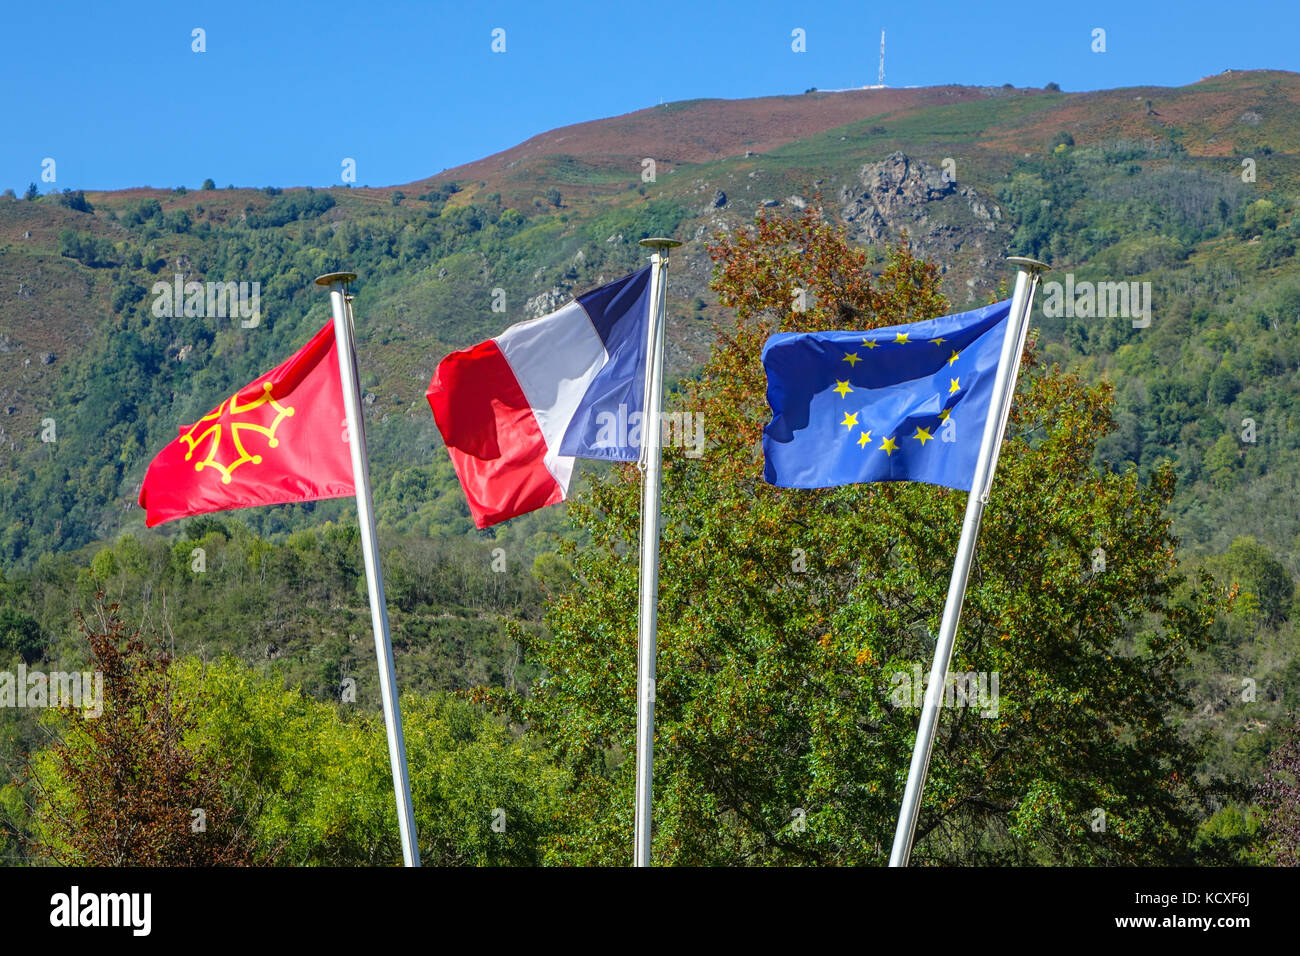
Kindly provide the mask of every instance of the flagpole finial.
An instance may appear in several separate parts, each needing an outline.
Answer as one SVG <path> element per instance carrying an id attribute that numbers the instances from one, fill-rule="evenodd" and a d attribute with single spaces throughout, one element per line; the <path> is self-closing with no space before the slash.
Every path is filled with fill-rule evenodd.
<path id="1" fill-rule="evenodd" d="M 336 282 L 340 282 L 345 284 L 349 283 L 357 278 L 356 273 L 344 272 L 337 272 L 321 275 L 315 279 L 315 284 L 327 287 Z"/>
<path id="2" fill-rule="evenodd" d="M 1033 274 L 1051 270 L 1051 266 L 1041 261 L 1029 257 L 1015 256 L 1008 256 L 1005 261 Z"/>
<path id="3" fill-rule="evenodd" d="M 653 249 L 655 252 L 663 254 L 666 250 L 673 248 L 680 247 L 683 242 L 665 237 L 648 237 L 638 241 L 639 245 Z"/>

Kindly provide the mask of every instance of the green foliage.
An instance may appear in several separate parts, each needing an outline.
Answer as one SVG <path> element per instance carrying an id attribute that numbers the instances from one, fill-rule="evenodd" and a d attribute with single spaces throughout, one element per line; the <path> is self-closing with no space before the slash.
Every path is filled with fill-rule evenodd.
<path id="1" fill-rule="evenodd" d="M 73 210 L 86 213 L 94 213 L 94 208 L 85 198 L 84 191 L 78 190 L 74 192 L 69 189 L 65 189 L 59 197 L 58 201 L 60 205 Z"/>
<path id="2" fill-rule="evenodd" d="M 274 661 L 286 679 L 322 699 L 336 699 L 342 678 L 355 679 L 359 700 L 378 708 L 378 676 L 370 642 L 370 622 L 355 520 L 298 532 L 276 544 L 252 533 L 240 520 L 206 516 L 171 526 L 172 538 L 151 530 L 77 555 L 43 556 L 31 571 L 16 573 L 0 591 L 0 662 L 12 650 L 32 662 L 43 656 L 53 663 L 69 653 L 69 625 L 78 609 L 87 608 L 100 587 L 125 607 L 127 616 L 164 625 L 177 652 L 208 657 L 230 655 L 251 663 Z M 529 570 L 540 548 L 549 546 L 540 517 L 503 537 L 475 542 L 459 532 L 440 539 L 382 533 L 381 546 L 391 624 L 404 691 L 462 691 L 481 685 L 526 688 L 537 675 L 537 664 L 524 656 L 506 624 L 515 622 L 529 632 L 539 629 L 543 594 Z M 494 562 L 494 548 L 501 548 L 502 562 Z"/>
<path id="3" fill-rule="evenodd" d="M 1011 246 L 1025 254 L 1048 258 L 1058 267 L 1106 255 L 1122 257 L 1126 254 L 1108 251 L 1123 240 L 1141 251 L 1138 262 L 1126 266 L 1136 272 L 1185 260 L 1188 245 L 1220 234 L 1246 197 L 1246 187 L 1172 155 L 1170 147 L 1158 144 L 1117 141 L 1109 144 L 1054 151 L 1052 160 L 1023 159 L 998 196 L 1015 215 L 1017 225 Z M 1068 132 L 1057 135 L 1055 145 L 1067 144 Z"/>
<path id="4" fill-rule="evenodd" d="M 185 233 L 189 232 L 192 225 L 192 221 L 190 215 L 184 210 L 177 210 L 166 215 L 163 220 L 164 228 L 173 233 Z"/>
<path id="5" fill-rule="evenodd" d="M 145 199 L 137 206 L 129 210 L 122 215 L 121 220 L 126 226 L 139 226 L 154 220 L 160 221 L 164 218 L 161 206 L 157 199 Z"/>
<path id="6" fill-rule="evenodd" d="M 1243 386 L 1241 379 L 1234 369 L 1226 365 L 1222 365 L 1211 375 L 1209 387 L 1210 391 L 1209 397 L 1212 402 L 1219 405 L 1229 405 L 1241 390 Z"/>
<path id="7" fill-rule="evenodd" d="M 33 663 L 40 658 L 44 650 L 45 642 L 39 622 L 32 617 L 9 606 L 0 606 L 0 661 L 7 659 L 11 654 L 15 654 L 27 664 Z"/>
<path id="8" fill-rule="evenodd" d="M 1260 545 L 1252 536 L 1242 536 L 1235 539 L 1226 554 L 1207 563 L 1224 580 L 1240 587 L 1242 591 L 1242 613 L 1257 614 L 1265 626 L 1276 627 L 1288 618 L 1295 594 L 1295 583 L 1290 573 L 1274 556 L 1270 550 Z"/>
<path id="9" fill-rule="evenodd" d="M 1225 434 L 1218 438 L 1205 457 L 1205 472 L 1215 487 L 1224 490 L 1231 488 L 1236 481 L 1240 465 L 1240 453 L 1238 443 L 1232 436 Z"/>
<path id="10" fill-rule="evenodd" d="M 1275 203 L 1267 199 L 1260 199 L 1246 207 L 1242 230 L 1242 235 L 1248 237 L 1270 232 L 1276 229 L 1279 223 L 1279 216 L 1278 209 Z"/>
<path id="11" fill-rule="evenodd" d="M 76 259 L 91 268 L 107 268 L 117 264 L 116 252 L 112 241 L 79 234 L 70 228 L 60 231 L 59 240 L 59 253 L 63 256 Z"/>
<path id="12" fill-rule="evenodd" d="M 247 222 L 250 228 L 259 229 L 283 226 L 290 222 L 318 217 L 335 205 L 335 198 L 327 192 L 318 192 L 309 186 L 301 191 L 295 191 L 275 199 L 262 214 L 248 216 Z"/>
<path id="13" fill-rule="evenodd" d="M 321 703 L 285 686 L 275 673 L 261 674 L 228 659 L 203 667 L 191 659 L 182 667 L 181 688 L 201 689 L 208 700 L 194 742 L 226 756 L 239 771 L 235 800 L 268 860 L 287 865 L 393 865 L 401 859 L 385 731 L 381 718 L 341 705 Z M 427 865 L 527 865 L 537 863 L 539 841 L 554 834 L 563 777 L 537 751 L 519 742 L 510 731 L 471 704 L 442 695 L 407 695 L 402 698 L 402 715 L 422 862 Z"/>
<path id="14" fill-rule="evenodd" d="M 1239 866 L 1259 864 L 1260 860 L 1259 842 L 1263 835 L 1262 821 L 1257 807 L 1230 805 L 1219 810 L 1199 827 L 1194 846 L 1199 860 L 1226 863 Z"/>

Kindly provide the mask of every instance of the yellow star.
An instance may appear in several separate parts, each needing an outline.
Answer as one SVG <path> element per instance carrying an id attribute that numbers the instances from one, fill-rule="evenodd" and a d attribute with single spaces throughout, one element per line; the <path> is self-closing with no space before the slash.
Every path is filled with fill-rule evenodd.
<path id="1" fill-rule="evenodd" d="M 870 339 L 864 337 L 862 341 L 863 345 L 869 349 L 873 349 L 879 346 L 879 344 L 877 341 Z"/>
<path id="2" fill-rule="evenodd" d="M 895 337 L 895 343 L 908 343 L 908 333 L 897 333 Z"/>
<path id="3" fill-rule="evenodd" d="M 897 446 L 892 437 L 883 439 L 882 444 L 879 448 L 887 453 L 885 454 L 892 456 L 892 451 L 897 449 Z"/>
<path id="4" fill-rule="evenodd" d="M 952 351 L 950 359 L 948 361 L 949 365 L 953 364 L 958 358 L 958 351 Z"/>
<path id="5" fill-rule="evenodd" d="M 953 378 L 950 385 L 949 392 L 953 393 L 959 390 L 959 378 Z"/>
<path id="6" fill-rule="evenodd" d="M 945 409 L 940 412 L 939 417 L 940 421 L 946 422 L 950 415 L 950 409 Z"/>
<path id="7" fill-rule="evenodd" d="M 919 427 L 917 429 L 917 434 L 912 437 L 919 440 L 923 447 L 927 440 L 933 440 L 933 436 L 926 430 Z"/>
<path id="8" fill-rule="evenodd" d="M 843 398 L 849 393 L 853 391 L 848 382 L 837 380 L 837 386 L 833 390 Z"/>
<path id="9" fill-rule="evenodd" d="M 936 346 L 940 345 L 946 341 L 948 341 L 944 338 L 941 337 L 931 340 Z"/>
<path id="10" fill-rule="evenodd" d="M 861 361 L 860 356 L 856 353 L 846 353 L 843 360 L 849 363 L 852 369 L 858 361 Z"/>
<path id="11" fill-rule="evenodd" d="M 861 433 L 857 443 L 858 443 L 860 447 L 865 448 L 871 441 L 871 431 L 866 431 Z"/>
<path id="12" fill-rule="evenodd" d="M 851 427 L 857 424 L 857 413 L 850 413 L 846 412 L 844 420 L 840 424 L 846 427 Z"/>

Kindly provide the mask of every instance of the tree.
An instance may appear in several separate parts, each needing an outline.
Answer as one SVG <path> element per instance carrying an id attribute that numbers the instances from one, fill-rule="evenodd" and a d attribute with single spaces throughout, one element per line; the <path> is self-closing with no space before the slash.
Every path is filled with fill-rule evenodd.
<path id="1" fill-rule="evenodd" d="M 1235 370 L 1225 364 L 1216 369 L 1211 376 L 1209 384 L 1209 396 L 1211 401 L 1220 405 L 1229 405 L 1240 391 L 1242 387 L 1241 381 Z"/>
<path id="2" fill-rule="evenodd" d="M 877 484 L 812 491 L 782 491 L 763 483 L 759 442 L 769 412 L 759 351 L 770 332 L 844 328 L 867 329 L 944 314 L 937 270 L 902 246 L 891 249 L 878 277 L 860 251 L 810 207 L 799 219 L 764 218 L 712 245 L 718 301 L 735 312 L 698 381 L 685 384 L 678 406 L 705 416 L 709 446 L 702 461 L 669 452 L 664 467 L 655 759 L 656 859 L 667 864 L 804 863 L 882 864 L 886 862 L 919 712 L 897 686 L 929 665 L 967 495 L 918 484 Z M 918 863 L 1141 862 L 1189 859 L 1203 795 L 1194 775 L 1199 751 L 1175 732 L 1168 717 L 1187 702 L 1176 674 L 1188 651 L 1205 643 L 1216 605 L 1205 581 L 1190 588 L 1178 576 L 1165 508 L 1174 488 L 1172 469 L 1161 465 L 1147 482 L 1089 467 L 1096 440 L 1110 428 L 1111 388 L 1037 365 L 1030 350 L 984 526 L 952 671 L 999 678 L 1000 692 L 982 708 L 944 708 L 913 856 Z M 588 543 L 563 547 L 573 577 L 551 606 L 549 639 L 520 638 L 549 675 L 534 684 L 532 698 L 499 697 L 572 770 L 568 837 L 550 846 L 559 861 L 625 863 L 631 852 L 639 473 L 629 465 L 592 478 L 589 493 L 571 503 L 569 515 Z"/>
<path id="3" fill-rule="evenodd" d="M 24 199 L 30 201 L 37 199 L 40 195 L 36 182 L 31 182 L 24 195 Z"/>
<path id="4" fill-rule="evenodd" d="M 77 211 L 88 213 L 93 213 L 93 207 L 86 198 L 82 190 L 73 191 L 69 189 L 65 189 L 59 198 L 59 204 L 67 208 Z"/>
<path id="5" fill-rule="evenodd" d="M 229 767 L 216 756 L 193 747 L 187 738 L 195 728 L 203 699 L 177 693 L 170 654 L 146 643 L 139 631 L 127 631 L 115 603 L 105 606 L 100 593 L 92 622 L 79 617 L 79 625 L 90 646 L 92 671 L 103 676 L 101 713 L 71 706 L 53 713 L 59 735 L 51 746 L 31 757 L 27 778 L 34 801 L 32 822 L 36 856 L 57 864 L 88 866 L 199 866 L 248 864 L 254 855 L 251 838 L 231 809 L 225 780 Z"/>
<path id="6" fill-rule="evenodd" d="M 1238 442 L 1232 435 L 1222 434 L 1207 453 L 1204 462 L 1206 472 L 1209 476 L 1212 484 L 1217 488 L 1225 490 L 1231 488 L 1236 481 L 1238 472 L 1241 466 Z"/>
<path id="7" fill-rule="evenodd" d="M 0 652 L 16 653 L 25 663 L 30 664 L 39 659 L 43 653 L 45 644 L 39 623 L 35 619 L 8 606 L 0 607 Z"/>
<path id="8" fill-rule="evenodd" d="M 62 256 L 76 259 L 91 268 L 103 268 L 116 264 L 116 251 L 112 241 L 105 239 L 100 239 L 87 235 L 82 235 L 71 229 L 63 229 L 59 234 L 60 244 L 59 251 Z"/>
<path id="9" fill-rule="evenodd" d="M 203 190 L 215 190 L 216 188 L 214 180 L 212 178 L 208 178 L 203 181 L 201 188 Z"/>
<path id="10" fill-rule="evenodd" d="M 1242 235 L 1247 238 L 1273 231 L 1277 228 L 1279 221 L 1279 212 L 1277 207 L 1271 200 L 1261 199 L 1256 201 L 1246 208 L 1242 230 Z"/>
<path id="11" fill-rule="evenodd" d="M 1244 606 L 1256 609 L 1263 624 L 1275 628 L 1288 618 L 1295 591 L 1295 584 L 1289 572 L 1274 556 L 1271 551 L 1251 536 L 1236 537 L 1225 554 L 1210 563 L 1228 583 L 1234 583 L 1243 587 Z"/>

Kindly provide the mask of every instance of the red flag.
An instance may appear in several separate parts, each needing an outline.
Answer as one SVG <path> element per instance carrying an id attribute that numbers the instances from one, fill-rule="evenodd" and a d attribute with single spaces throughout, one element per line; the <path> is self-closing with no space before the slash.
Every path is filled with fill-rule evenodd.
<path id="1" fill-rule="evenodd" d="M 277 368 L 250 383 L 195 424 L 181 428 L 179 438 L 164 448 L 149 466 L 139 496 L 139 504 L 146 509 L 148 528 L 173 519 L 219 510 L 348 496 L 355 492 L 333 324 L 329 323 L 301 350 Z"/>

